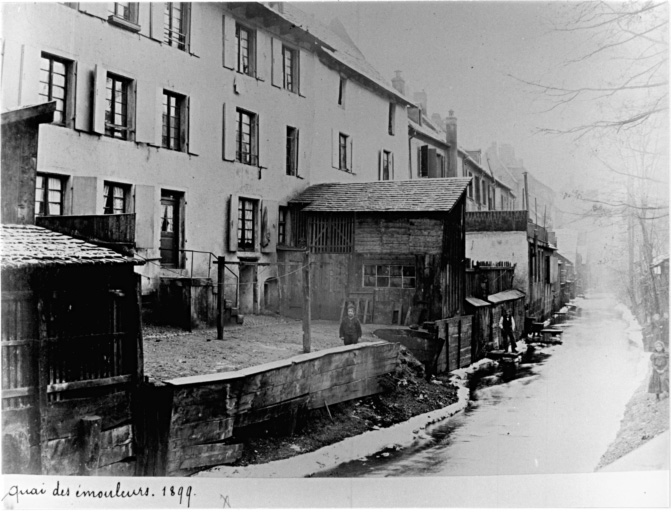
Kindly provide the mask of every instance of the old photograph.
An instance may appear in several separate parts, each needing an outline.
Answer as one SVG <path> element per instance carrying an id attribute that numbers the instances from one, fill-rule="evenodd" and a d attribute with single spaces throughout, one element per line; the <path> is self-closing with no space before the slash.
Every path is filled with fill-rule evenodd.
<path id="1" fill-rule="evenodd" d="M 284 507 L 669 506 L 669 4 L 664 0 L 476 1 L 271 2 L 7 2 L 0 5 L 2 155 L 0 224 L 3 507 L 116 508 L 167 508 Z M 276 478 L 312 488 L 260 499 Z M 245 485 L 244 499 L 221 491 L 226 485 Z"/>

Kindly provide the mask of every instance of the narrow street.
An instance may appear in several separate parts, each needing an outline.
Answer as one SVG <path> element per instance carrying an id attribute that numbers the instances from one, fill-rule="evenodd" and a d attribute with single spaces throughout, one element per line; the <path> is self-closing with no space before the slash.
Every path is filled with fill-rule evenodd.
<path id="1" fill-rule="evenodd" d="M 616 302 L 607 296 L 596 296 L 583 301 L 583 315 L 564 325 L 563 344 L 545 349 L 550 356 L 511 382 L 478 391 L 472 406 L 465 412 L 427 430 L 428 438 L 421 443 L 410 448 L 344 464 L 331 471 L 314 475 L 318 477 L 336 476 L 342 477 L 506 475 L 592 472 L 617 432 L 625 405 L 640 382 L 644 352 L 629 341 L 625 332 L 627 325 L 615 308 Z"/>

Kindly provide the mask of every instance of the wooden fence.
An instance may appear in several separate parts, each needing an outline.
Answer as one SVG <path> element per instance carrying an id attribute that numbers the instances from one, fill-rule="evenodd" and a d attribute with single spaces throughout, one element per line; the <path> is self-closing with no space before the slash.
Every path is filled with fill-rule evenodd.
<path id="1" fill-rule="evenodd" d="M 145 388 L 143 400 L 145 404 L 144 424 L 138 429 L 141 443 L 147 447 L 144 458 L 140 462 L 143 474 L 176 476 L 194 473 L 208 467 L 229 463 L 240 457 L 242 446 L 231 439 L 238 428 L 270 420 L 292 422 L 299 410 L 317 408 L 381 392 L 379 377 L 394 370 L 398 362 L 399 344 L 381 341 L 334 348 L 232 372 L 175 379 L 158 385 Z"/>

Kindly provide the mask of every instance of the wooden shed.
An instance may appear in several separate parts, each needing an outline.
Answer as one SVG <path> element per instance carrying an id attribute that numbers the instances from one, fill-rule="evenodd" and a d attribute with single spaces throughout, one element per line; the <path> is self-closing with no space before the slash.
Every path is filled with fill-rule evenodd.
<path id="1" fill-rule="evenodd" d="M 359 317 L 365 322 L 383 324 L 410 324 L 459 316 L 463 313 L 465 233 L 464 226 L 465 194 L 470 178 L 438 178 L 417 180 L 319 184 L 308 188 L 291 202 L 292 211 L 300 211 L 300 223 L 307 223 L 307 247 L 310 259 L 312 318 L 338 320 L 342 312 L 344 301 L 349 300 L 357 305 Z M 282 294 L 287 297 L 295 296 L 301 292 L 294 289 L 300 281 L 288 277 L 281 282 Z"/>
<path id="2" fill-rule="evenodd" d="M 2 294 L 2 469 L 4 473 L 134 475 L 136 450 L 132 408 L 135 392 L 143 377 L 142 348 L 137 281 L 133 268 L 137 262 L 118 253 L 44 228 L 30 225 L 1 225 L 0 231 Z"/>

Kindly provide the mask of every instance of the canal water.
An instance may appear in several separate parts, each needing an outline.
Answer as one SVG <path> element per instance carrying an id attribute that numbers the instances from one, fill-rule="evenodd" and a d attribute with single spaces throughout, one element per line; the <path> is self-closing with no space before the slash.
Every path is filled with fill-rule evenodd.
<path id="1" fill-rule="evenodd" d="M 347 477 L 507 475 L 574 473 L 592 472 L 616 434 L 627 402 L 640 383 L 644 353 L 639 345 L 630 342 L 625 331 L 628 326 L 615 306 L 616 302 L 608 296 L 597 296 L 582 301 L 582 315 L 564 325 L 563 344 L 546 348 L 549 357 L 527 369 L 517 379 L 477 391 L 472 403 L 466 411 L 428 429 L 416 444 L 403 450 L 390 450 L 341 465 L 332 470 L 312 475 L 316 477 Z"/>

